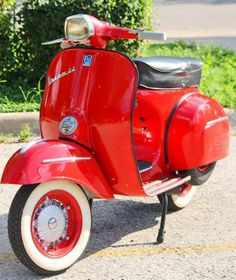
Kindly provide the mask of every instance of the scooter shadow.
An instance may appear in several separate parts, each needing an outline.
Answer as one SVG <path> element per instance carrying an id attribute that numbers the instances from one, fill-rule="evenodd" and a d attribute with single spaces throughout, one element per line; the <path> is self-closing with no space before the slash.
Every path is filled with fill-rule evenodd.
<path id="1" fill-rule="evenodd" d="M 90 241 L 86 251 L 86 256 L 90 255 L 98 251 L 108 247 L 117 247 L 141 245 L 147 245 L 147 243 L 139 243 L 139 240 L 128 239 L 120 244 L 120 240 L 124 237 L 132 233 L 154 227 L 156 227 L 156 235 L 158 232 L 158 219 L 161 215 L 161 207 L 157 199 L 155 200 L 144 202 L 142 201 L 117 199 L 112 201 L 106 200 L 98 200 L 94 201 L 92 209 L 93 217 L 93 226 Z M 148 245 L 155 244 L 155 238 L 148 243 Z"/>
<path id="2" fill-rule="evenodd" d="M 10 280 L 17 279 L 15 280 L 24 279 L 24 280 L 31 279 L 44 279 L 41 277 L 36 275 L 21 264 L 19 260 L 16 257 L 11 248 L 7 232 L 7 222 L 8 216 L 7 214 L 3 214 L 1 215 L 0 216 L 0 279 L 12 279 Z"/>
<path id="3" fill-rule="evenodd" d="M 120 245 L 118 241 L 132 233 L 136 232 L 157 226 L 155 231 L 158 232 L 158 223 L 157 218 L 159 218 L 161 214 L 161 207 L 157 200 L 158 199 L 145 202 L 140 200 L 117 199 L 112 201 L 104 200 L 95 200 L 92 207 L 93 221 L 92 232 L 90 240 L 84 256 L 85 258 L 107 247 L 121 247 L 126 246 L 145 245 L 136 240 L 132 240 L 128 239 Z M 12 251 L 8 238 L 7 229 L 7 221 L 8 215 L 4 214 L 0 216 L 0 279 L 44 279 L 45 277 L 36 275 L 21 264 Z M 149 243 L 149 245 L 154 243 L 155 239 Z"/>

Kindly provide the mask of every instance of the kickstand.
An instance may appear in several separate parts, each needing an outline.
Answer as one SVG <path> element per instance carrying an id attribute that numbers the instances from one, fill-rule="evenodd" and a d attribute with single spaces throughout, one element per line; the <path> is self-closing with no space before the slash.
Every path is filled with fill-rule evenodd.
<path id="1" fill-rule="evenodd" d="M 162 201 L 162 210 L 161 217 L 160 226 L 157 239 L 157 244 L 163 243 L 164 239 L 164 233 L 165 233 L 164 229 L 166 216 L 167 212 L 168 204 L 168 197 L 166 193 L 162 193 L 161 195 Z"/>

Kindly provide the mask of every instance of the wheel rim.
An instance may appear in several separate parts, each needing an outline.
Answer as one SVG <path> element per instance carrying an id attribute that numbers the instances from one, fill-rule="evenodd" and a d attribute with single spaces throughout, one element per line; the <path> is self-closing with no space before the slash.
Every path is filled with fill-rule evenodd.
<path id="1" fill-rule="evenodd" d="M 48 257 L 55 258 L 63 257 L 72 250 L 80 238 L 82 227 L 82 213 L 79 205 L 73 196 L 67 192 L 62 190 L 55 190 L 47 193 L 39 200 L 34 209 L 31 221 L 31 233 L 36 246 L 39 251 Z"/>
<path id="2" fill-rule="evenodd" d="M 203 173 L 207 171 L 211 165 L 212 164 L 206 164 L 208 165 L 204 165 L 198 168 L 199 171 Z"/>
<path id="3" fill-rule="evenodd" d="M 181 190 L 178 194 L 179 197 L 184 197 L 188 195 L 192 188 L 192 185 L 188 184 L 184 185 L 183 185 Z"/>

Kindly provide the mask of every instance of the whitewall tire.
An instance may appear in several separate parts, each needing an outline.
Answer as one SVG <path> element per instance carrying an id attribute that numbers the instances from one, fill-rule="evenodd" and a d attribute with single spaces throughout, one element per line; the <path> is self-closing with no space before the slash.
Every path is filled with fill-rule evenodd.
<path id="1" fill-rule="evenodd" d="M 38 185 L 22 186 L 17 193 L 12 203 L 9 214 L 8 225 L 9 238 L 14 252 L 23 264 L 32 270 L 40 274 L 46 274 L 51 275 L 63 272 L 79 259 L 83 253 L 89 240 L 91 229 L 91 209 L 87 197 L 81 188 L 74 183 L 66 181 L 48 181 Z"/>

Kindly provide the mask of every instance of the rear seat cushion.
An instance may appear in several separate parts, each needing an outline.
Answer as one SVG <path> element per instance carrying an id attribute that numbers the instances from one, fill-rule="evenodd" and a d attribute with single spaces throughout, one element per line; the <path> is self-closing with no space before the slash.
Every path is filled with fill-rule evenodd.
<path id="1" fill-rule="evenodd" d="M 139 86 L 152 89 L 165 88 L 181 88 L 191 86 L 197 87 L 200 83 L 201 77 L 201 71 L 203 66 L 202 62 L 196 59 L 192 58 L 168 57 L 150 57 L 138 58 L 133 60 L 137 67 L 139 72 Z"/>

